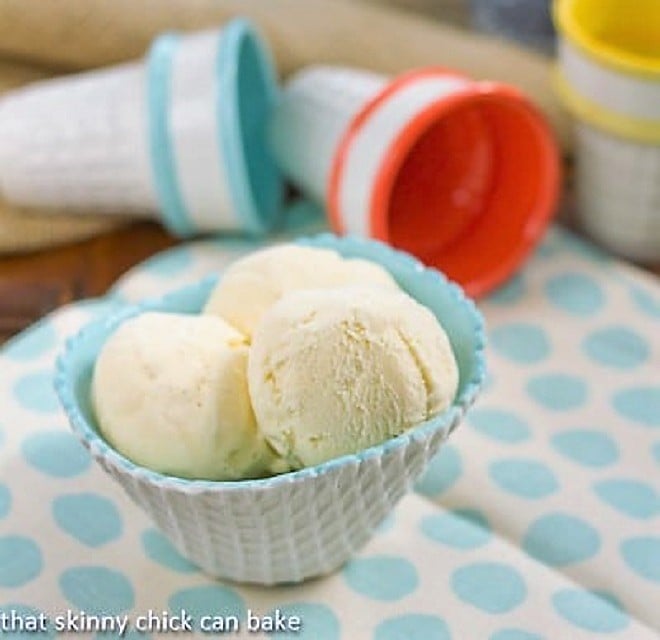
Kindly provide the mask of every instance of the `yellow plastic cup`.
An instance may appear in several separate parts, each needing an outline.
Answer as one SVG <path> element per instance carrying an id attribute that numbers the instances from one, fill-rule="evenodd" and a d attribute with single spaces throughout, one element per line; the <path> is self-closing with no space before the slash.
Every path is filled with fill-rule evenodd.
<path id="1" fill-rule="evenodd" d="M 569 109 L 581 120 L 606 131 L 630 139 L 648 143 L 660 143 L 660 0 L 555 0 L 553 13 L 556 26 L 560 34 L 558 86 L 559 93 Z"/>
<path id="2" fill-rule="evenodd" d="M 575 117 L 576 192 L 580 219 L 584 229 L 604 246 L 625 257 L 642 262 L 655 262 L 660 259 L 660 140 L 660 0 L 555 0 L 553 11 L 559 37 L 558 50 L 557 88 L 563 102 Z"/>

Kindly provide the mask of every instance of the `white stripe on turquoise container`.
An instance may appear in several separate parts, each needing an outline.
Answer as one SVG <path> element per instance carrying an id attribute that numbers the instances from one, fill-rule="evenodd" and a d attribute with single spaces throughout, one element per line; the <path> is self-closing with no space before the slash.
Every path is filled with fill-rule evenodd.
<path id="1" fill-rule="evenodd" d="M 154 41 L 147 56 L 147 114 L 150 154 L 154 184 L 165 225 L 175 234 L 185 237 L 208 231 L 240 231 L 262 234 L 275 226 L 281 208 L 284 190 L 282 177 L 268 149 L 265 132 L 270 113 L 277 99 L 278 89 L 272 58 L 265 43 L 254 27 L 244 19 L 234 19 L 218 31 L 186 35 L 171 33 L 163 34 Z"/>

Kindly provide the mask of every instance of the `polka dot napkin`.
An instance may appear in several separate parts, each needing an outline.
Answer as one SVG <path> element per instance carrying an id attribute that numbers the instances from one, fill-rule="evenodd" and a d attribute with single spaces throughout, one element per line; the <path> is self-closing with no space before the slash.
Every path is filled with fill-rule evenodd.
<path id="1" fill-rule="evenodd" d="M 565 232 L 554 229 L 522 273 L 480 305 L 488 323 L 490 375 L 486 391 L 415 488 L 384 523 L 370 544 L 338 574 L 301 585 L 267 589 L 224 584 L 210 580 L 188 563 L 95 465 L 71 434 L 52 389 L 53 360 L 64 339 L 88 321 L 132 301 L 192 282 L 258 245 L 248 241 L 207 241 L 172 250 L 148 261 L 125 276 L 107 298 L 74 305 L 55 313 L 10 342 L 0 354 L 0 623 L 28 619 L 44 613 L 48 630 L 29 637 L 53 637 L 56 617 L 66 612 L 126 616 L 129 621 L 124 637 L 167 637 L 153 625 L 146 636 L 135 630 L 136 620 L 150 609 L 157 613 L 186 611 L 195 629 L 188 636 L 208 637 L 200 627 L 203 616 L 238 617 L 241 633 L 227 632 L 222 637 L 268 637 L 325 640 L 528 640 L 608 637 L 641 640 L 660 637 L 660 290 L 657 282 L 608 258 Z M 246 631 L 249 617 L 275 616 L 275 610 L 288 619 L 298 615 L 303 629 L 270 635 Z M 293 236 L 318 231 L 319 220 L 301 205 L 292 211 L 288 233 Z M 119 633 L 82 633 L 74 637 L 118 637 Z"/>

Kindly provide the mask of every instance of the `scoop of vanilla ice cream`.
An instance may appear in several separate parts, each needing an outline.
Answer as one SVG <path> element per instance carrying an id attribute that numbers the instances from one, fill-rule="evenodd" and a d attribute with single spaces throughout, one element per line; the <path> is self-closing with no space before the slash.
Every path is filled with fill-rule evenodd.
<path id="1" fill-rule="evenodd" d="M 289 293 L 267 311 L 254 334 L 248 362 L 249 391 L 259 427 L 269 444 L 294 468 L 309 466 L 380 443 L 441 412 L 452 403 L 458 384 L 458 368 L 448 337 L 432 312 L 401 291 L 368 287 L 347 287 L 330 290 L 309 290 Z"/>
<path id="2" fill-rule="evenodd" d="M 400 290 L 392 276 L 384 268 L 377 264 L 366 259 L 354 258 L 343 259 L 342 282 L 338 284 L 341 286 L 357 286 L 361 285 L 378 286 L 388 289 L 395 290 Z"/>
<path id="3" fill-rule="evenodd" d="M 263 314 L 285 294 L 295 290 L 329 288 L 354 284 L 374 285 L 392 289 L 399 289 L 388 272 L 378 265 L 362 259 L 345 259 L 333 250 L 286 244 L 265 249 L 251 254 L 233 263 L 225 272 L 206 303 L 203 313 L 218 315 L 235 327 L 250 339 Z"/>
<path id="4" fill-rule="evenodd" d="M 248 349 L 245 337 L 218 317 L 149 312 L 126 320 L 106 341 L 97 359 L 92 380 L 92 399 L 100 432 L 114 448 L 136 463 L 163 473 L 182 477 L 219 480 L 261 476 L 268 472 L 276 457 L 258 432 L 248 393 L 246 372 Z"/>

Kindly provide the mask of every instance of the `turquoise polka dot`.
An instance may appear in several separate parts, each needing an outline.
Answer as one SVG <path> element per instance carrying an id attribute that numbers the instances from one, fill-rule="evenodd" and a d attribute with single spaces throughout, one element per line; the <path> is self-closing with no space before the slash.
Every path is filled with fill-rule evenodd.
<path id="1" fill-rule="evenodd" d="M 523 279 L 519 273 L 507 281 L 508 282 L 489 295 L 488 301 L 502 306 L 514 305 L 522 299 L 525 293 L 525 285 Z"/>
<path id="2" fill-rule="evenodd" d="M 543 636 L 519 629 L 511 628 L 507 629 L 503 629 L 496 632 L 490 636 L 489 640 L 544 640 Z"/>
<path id="3" fill-rule="evenodd" d="M 533 377 L 527 383 L 527 391 L 533 400 L 547 409 L 554 411 L 566 411 L 582 406 L 587 398 L 587 386 L 583 380 L 574 376 L 561 374 L 544 374 Z"/>
<path id="4" fill-rule="evenodd" d="M 4 484 L 0 484 L 0 519 L 6 517 L 10 511 L 11 505 L 11 493 L 8 487 Z"/>
<path id="5" fill-rule="evenodd" d="M 155 529 L 148 529 L 143 533 L 141 538 L 143 547 L 147 556 L 152 560 L 164 567 L 180 573 L 189 573 L 198 572 L 197 568 L 182 556 L 178 552 L 164 535 Z"/>
<path id="6" fill-rule="evenodd" d="M 247 615 L 247 609 L 244 601 L 233 589 L 218 585 L 192 587 L 177 591 L 169 599 L 168 606 L 171 611 L 176 612 L 183 609 L 199 624 L 201 618 L 206 615 L 221 616 L 235 616 L 244 621 Z"/>
<path id="7" fill-rule="evenodd" d="M 375 600 L 384 601 L 393 601 L 401 599 L 415 591 L 419 582 L 417 572 L 414 566 L 406 559 L 394 556 L 381 555 L 364 558 L 359 558 L 352 561 L 344 568 L 343 573 L 344 577 L 351 588 L 362 595 Z"/>
<path id="8" fill-rule="evenodd" d="M 633 368 L 645 362 L 649 357 L 650 349 L 645 339 L 635 332 L 625 327 L 611 327 L 592 332 L 582 343 L 582 347 L 586 355 L 592 360 L 598 364 L 619 369 L 626 369 Z"/>
<path id="9" fill-rule="evenodd" d="M 476 563 L 455 570 L 451 577 L 452 589 L 459 599 L 485 612 L 493 614 L 505 613 L 517 607 L 524 601 L 527 591 L 525 583 L 521 576 L 512 568 L 504 564 L 492 562 Z"/>
<path id="10" fill-rule="evenodd" d="M 660 463 L 660 442 L 659 442 L 652 446 L 652 456 L 659 465 Z"/>
<path id="11" fill-rule="evenodd" d="M 569 272 L 550 278 L 545 287 L 546 295 L 553 305 L 567 312 L 577 316 L 589 316 L 598 312 L 604 306 L 605 297 L 601 287 L 594 279 L 578 272 Z"/>
<path id="12" fill-rule="evenodd" d="M 13 391 L 15 398 L 21 407 L 27 410 L 42 413 L 49 413 L 58 409 L 58 401 L 53 388 L 52 381 L 52 373 L 49 371 L 41 371 L 27 374 L 18 379 L 14 385 Z"/>
<path id="13" fill-rule="evenodd" d="M 53 326 L 50 321 L 44 320 L 37 325 L 21 334 L 4 345 L 2 352 L 4 356 L 17 361 L 26 361 L 37 358 L 43 355 L 55 346 L 57 338 L 57 334 Z"/>
<path id="14" fill-rule="evenodd" d="M 660 583 L 660 537 L 639 537 L 626 540 L 621 544 L 621 553 L 627 565 L 633 572 L 647 580 Z"/>
<path id="15" fill-rule="evenodd" d="M 518 458 L 510 458 L 492 462 L 489 467 L 489 473 L 492 480 L 503 490 L 520 497 L 528 499 L 538 499 L 546 497 L 557 491 L 560 486 L 554 474 L 546 465 L 530 459 Z"/>
<path id="16" fill-rule="evenodd" d="M 94 636 L 95 640 L 107 640 L 111 639 L 115 640 L 148 640 L 152 637 L 148 634 L 140 632 L 134 629 L 129 629 L 122 635 L 117 632 L 101 631 Z"/>
<path id="17" fill-rule="evenodd" d="M 623 417 L 645 426 L 654 427 L 660 427 L 660 387 L 644 386 L 646 387 L 635 387 L 623 390 L 616 393 L 613 398 L 613 405 L 616 411 Z"/>
<path id="18" fill-rule="evenodd" d="M 170 278 L 181 274 L 192 264 L 192 252 L 187 248 L 179 248 L 177 247 L 153 257 L 141 265 L 141 270 L 152 276 L 163 278 Z"/>
<path id="19" fill-rule="evenodd" d="M 660 297 L 656 297 L 644 290 L 634 286 L 630 289 L 632 298 L 638 309 L 653 318 L 660 318 Z"/>
<path id="20" fill-rule="evenodd" d="M 376 628 L 374 635 L 374 640 L 451 640 L 451 634 L 449 628 L 444 620 L 436 616 L 424 614 L 406 614 L 384 620 Z"/>
<path id="21" fill-rule="evenodd" d="M 499 354 L 507 359 L 520 364 L 535 364 L 545 359 L 550 354 L 550 342 L 544 330 L 538 326 L 526 323 L 511 323 L 492 330 L 490 337 L 491 345 Z"/>
<path id="22" fill-rule="evenodd" d="M 528 529 L 523 539 L 523 548 L 532 557 L 550 566 L 561 567 L 587 560 L 597 554 L 601 545 L 600 537 L 596 529 L 582 520 L 574 516 L 560 513 L 553 513 L 541 517 L 535 520 Z"/>
<path id="23" fill-rule="evenodd" d="M 91 464 L 91 458 L 88 452 L 74 436 L 66 432 L 58 431 L 42 431 L 27 437 L 22 444 L 22 452 L 25 459 L 30 466 L 47 475 L 59 478 L 69 478 L 85 472 Z"/>
<path id="24" fill-rule="evenodd" d="M 333 611 L 328 606 L 319 603 L 303 602 L 296 602 L 283 605 L 279 607 L 281 614 L 287 617 L 297 616 L 301 622 L 300 631 L 293 631 L 286 633 L 279 632 L 272 634 L 279 640 L 337 640 L 341 637 L 339 620 Z M 269 615 L 275 616 L 274 609 Z"/>
<path id="25" fill-rule="evenodd" d="M 538 258 L 542 259 L 546 259 L 552 257 L 556 255 L 558 250 L 556 246 L 546 240 L 543 244 L 538 245 L 534 253 L 534 259 Z"/>
<path id="26" fill-rule="evenodd" d="M 517 415 L 509 411 L 494 409 L 474 409 L 468 413 L 468 420 L 469 424 L 482 434 L 490 438 L 501 442 L 513 444 L 527 440 L 530 436 L 530 430 L 528 424 L 521 418 Z"/>
<path id="27" fill-rule="evenodd" d="M 385 534 L 392 530 L 394 526 L 396 519 L 393 513 L 390 513 L 378 526 L 376 530 L 378 534 Z"/>
<path id="28" fill-rule="evenodd" d="M 421 522 L 421 530 L 425 536 L 434 541 L 459 549 L 472 549 L 484 545 L 490 540 L 491 534 L 490 524 L 481 512 L 470 509 L 463 509 L 441 514 L 434 514 L 423 518 Z"/>
<path id="29" fill-rule="evenodd" d="M 564 589 L 552 595 L 552 603 L 557 613 L 565 620 L 582 629 L 598 633 L 612 633 L 624 629 L 628 624 L 628 618 L 617 599 L 604 592 L 595 591 L 591 592 L 578 589 Z"/>
<path id="30" fill-rule="evenodd" d="M 118 510 L 110 500 L 102 496 L 91 493 L 61 495 L 54 500 L 52 508 L 54 518 L 59 527 L 65 532 L 83 544 L 90 547 L 100 547 L 120 537 L 122 532 L 122 521 Z"/>
<path id="31" fill-rule="evenodd" d="M 83 566 L 67 569 L 61 574 L 59 580 L 60 588 L 64 596 L 70 604 L 87 613 L 98 615 L 119 615 L 131 609 L 134 605 L 135 596 L 131 583 L 125 575 L 113 569 L 101 566 Z"/>
<path id="32" fill-rule="evenodd" d="M 462 472 L 462 461 L 457 449 L 452 445 L 448 444 L 444 444 L 437 455 L 431 460 L 425 472 L 415 485 L 415 489 L 420 493 L 429 497 L 436 497 L 451 487 L 459 478 Z"/>
<path id="33" fill-rule="evenodd" d="M 582 257 L 595 264 L 601 265 L 612 261 L 612 256 L 592 243 L 586 241 L 572 233 L 562 230 L 560 240 L 562 249 L 567 250 Z"/>
<path id="34" fill-rule="evenodd" d="M 587 429 L 575 429 L 557 434 L 551 439 L 551 444 L 556 451 L 565 457 L 583 466 L 597 468 L 605 467 L 616 462 L 619 457 L 618 447 L 613 439 L 608 435 L 597 430 Z"/>
<path id="35" fill-rule="evenodd" d="M 623 479 L 613 479 L 599 482 L 595 485 L 595 492 L 606 503 L 620 512 L 631 517 L 639 519 L 650 519 L 660 514 L 660 495 L 652 486 L 635 480 Z"/>
<path id="36" fill-rule="evenodd" d="M 0 586 L 7 587 L 19 587 L 31 581 L 40 575 L 43 567 L 43 562 L 41 550 L 31 538 L 17 535 L 0 536 Z"/>
<path id="37" fill-rule="evenodd" d="M 0 636 L 4 640 L 25 640 L 29 638 L 43 639 L 55 637 L 55 633 L 48 619 L 48 615 L 43 615 L 46 622 L 46 631 L 24 631 L 17 630 L 0 632 Z M 9 617 L 13 614 L 25 620 L 29 618 L 33 619 L 37 619 L 43 612 L 33 607 L 18 603 L 9 603 L 4 605 L 0 606 L 0 612 L 5 614 Z M 41 624 L 38 620 L 37 624 Z"/>

